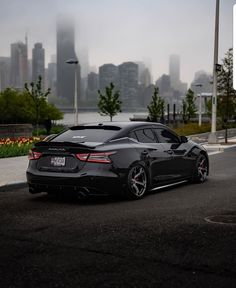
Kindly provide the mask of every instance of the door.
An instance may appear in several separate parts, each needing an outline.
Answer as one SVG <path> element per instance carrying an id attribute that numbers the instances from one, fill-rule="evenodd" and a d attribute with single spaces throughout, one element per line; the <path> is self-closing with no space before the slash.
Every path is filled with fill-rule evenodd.
<path id="1" fill-rule="evenodd" d="M 186 178 L 190 176 L 192 172 L 192 161 L 190 157 L 188 157 L 188 144 L 186 143 L 181 143 L 180 139 L 176 134 L 169 130 L 164 127 L 159 127 L 161 128 L 155 128 L 154 131 L 155 132 L 160 143 L 163 145 L 164 149 L 164 153 L 167 154 L 167 158 L 171 157 L 170 161 L 166 162 L 167 167 L 166 165 L 164 168 L 169 179 L 174 181 L 181 178 Z"/>
<path id="2" fill-rule="evenodd" d="M 164 147 L 161 143 L 159 143 L 157 138 L 152 128 L 146 128 L 142 129 L 136 129 L 130 133 L 130 137 L 138 141 L 140 144 L 138 147 L 140 154 L 141 160 L 145 162 L 146 166 L 149 170 L 151 181 L 151 185 L 154 186 L 160 185 L 167 182 L 170 177 L 168 169 L 165 168 L 170 166 L 167 164 L 173 159 L 172 155 L 165 152 Z"/>

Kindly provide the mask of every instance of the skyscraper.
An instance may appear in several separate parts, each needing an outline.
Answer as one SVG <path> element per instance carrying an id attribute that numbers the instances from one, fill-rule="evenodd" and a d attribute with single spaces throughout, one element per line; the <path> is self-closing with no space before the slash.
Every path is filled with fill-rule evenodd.
<path id="1" fill-rule="evenodd" d="M 57 72 L 57 67 L 56 63 L 48 63 L 47 81 L 48 87 L 49 88 L 51 89 L 51 93 L 54 97 L 56 94 L 56 86 L 57 80 L 56 82 Z"/>
<path id="2" fill-rule="evenodd" d="M 169 63 L 169 67 L 170 83 L 172 88 L 178 90 L 178 88 L 180 81 L 180 56 L 178 55 L 171 55 L 170 58 Z"/>
<path id="3" fill-rule="evenodd" d="M 185 83 L 181 82 L 180 77 L 180 56 L 178 55 L 172 55 L 170 56 L 169 69 L 170 83 L 172 91 L 173 92 L 172 97 L 169 98 L 169 104 L 175 104 L 176 106 L 177 112 L 179 108 L 180 110 L 181 108 L 182 102 L 182 98 L 183 98 L 187 90 L 187 83 Z"/>
<path id="4" fill-rule="evenodd" d="M 94 72 L 90 72 L 88 75 L 88 80 L 87 87 L 89 91 L 97 91 L 98 89 L 98 74 Z"/>
<path id="5" fill-rule="evenodd" d="M 0 57 L 0 92 L 4 90 L 8 87 L 10 86 L 10 58 L 8 57 Z"/>
<path id="6" fill-rule="evenodd" d="M 29 81 L 28 80 L 28 55 L 27 40 L 26 38 L 26 43 L 21 42 L 13 43 L 11 45 L 11 85 L 12 87 L 22 89 L 24 86 L 25 82 Z"/>
<path id="7" fill-rule="evenodd" d="M 44 87 L 45 79 L 45 52 L 42 43 L 35 43 L 34 47 L 32 50 L 32 81 L 35 83 L 40 75 L 42 78 L 42 83 Z"/>
<path id="8" fill-rule="evenodd" d="M 59 18 L 57 24 L 57 96 L 66 102 L 66 107 L 74 107 L 74 102 L 75 80 L 75 69 L 77 69 L 76 64 L 71 65 L 65 62 L 73 58 L 76 58 L 75 51 L 75 38 L 74 23 L 71 19 Z"/>
<path id="9" fill-rule="evenodd" d="M 126 62 L 119 65 L 119 86 L 121 97 L 122 104 L 126 107 L 133 107 L 138 105 L 138 66 L 136 63 L 132 62 Z"/>
<path id="10" fill-rule="evenodd" d="M 119 82 L 118 79 L 118 67 L 113 64 L 105 64 L 99 67 L 99 87 L 103 92 L 105 88 L 105 87 L 110 85 L 111 81 L 115 86 L 115 89 L 119 88 L 117 87 Z"/>

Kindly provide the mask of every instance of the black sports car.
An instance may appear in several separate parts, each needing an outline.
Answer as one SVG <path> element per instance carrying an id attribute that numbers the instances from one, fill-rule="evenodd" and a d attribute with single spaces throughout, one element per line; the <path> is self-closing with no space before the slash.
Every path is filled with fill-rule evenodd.
<path id="1" fill-rule="evenodd" d="M 60 191 L 72 192 L 81 197 L 89 195 L 124 194 L 129 198 L 138 199 L 142 198 L 146 192 L 186 181 L 199 182 L 204 182 L 209 172 L 209 164 L 207 152 L 202 146 L 189 140 L 184 136 L 179 136 L 167 127 L 159 123 L 141 122 L 105 122 L 85 124 L 73 127 L 58 135 L 52 136 L 36 144 L 29 154 L 29 165 L 27 171 L 27 179 L 30 193 L 37 193 L 44 192 L 53 193 Z"/>

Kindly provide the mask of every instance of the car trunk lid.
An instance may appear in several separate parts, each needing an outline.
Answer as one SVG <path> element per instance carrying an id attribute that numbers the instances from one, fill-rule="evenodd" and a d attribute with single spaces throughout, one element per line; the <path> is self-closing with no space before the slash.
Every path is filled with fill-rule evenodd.
<path id="1" fill-rule="evenodd" d="M 32 152 L 34 153 L 38 153 L 38 157 L 36 166 L 39 171 L 72 173 L 76 173 L 80 171 L 84 166 L 86 162 L 80 160 L 75 156 L 79 153 L 84 154 L 93 152 L 95 147 L 96 147 L 102 143 L 83 143 L 61 142 L 46 142 L 42 141 L 35 144 L 35 147 Z"/>

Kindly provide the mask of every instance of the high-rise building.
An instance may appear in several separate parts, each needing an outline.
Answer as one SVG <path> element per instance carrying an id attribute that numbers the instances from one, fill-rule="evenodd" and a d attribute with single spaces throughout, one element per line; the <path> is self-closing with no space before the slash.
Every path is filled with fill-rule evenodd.
<path id="1" fill-rule="evenodd" d="M 0 57 L 0 91 L 2 91 L 6 89 L 6 88 L 10 86 L 10 58 L 8 57 Z"/>
<path id="2" fill-rule="evenodd" d="M 42 43 L 35 43 L 34 47 L 32 50 L 32 81 L 35 82 L 37 81 L 39 76 L 43 77 L 42 78 L 42 87 L 44 87 L 45 79 L 45 51 L 43 47 Z"/>
<path id="3" fill-rule="evenodd" d="M 93 106 L 97 107 L 98 100 L 99 96 L 98 94 L 99 84 L 99 79 L 98 74 L 94 72 L 90 72 L 88 75 L 87 80 L 86 98 L 86 104 L 90 105 L 88 106 Z"/>
<path id="4" fill-rule="evenodd" d="M 196 99 L 195 103 L 197 107 L 199 107 L 200 101 L 200 97 L 197 96 L 201 94 L 203 99 L 201 101 L 202 110 L 205 114 L 207 110 L 207 101 L 209 101 L 211 99 L 212 95 L 212 75 L 204 71 L 199 71 L 194 74 L 194 79 L 192 82 L 190 87 L 191 89 L 194 93 L 196 97 Z"/>
<path id="5" fill-rule="evenodd" d="M 207 73 L 208 72 L 203 71 L 199 71 L 195 73 L 194 78 L 194 79 L 191 84 L 191 89 L 196 93 L 204 92 L 205 93 L 212 93 L 212 75 Z"/>
<path id="6" fill-rule="evenodd" d="M 180 56 L 178 55 L 171 55 L 170 58 L 169 63 L 169 67 L 170 83 L 172 88 L 178 90 L 178 86 L 180 82 Z"/>
<path id="7" fill-rule="evenodd" d="M 57 64 L 55 63 L 48 63 L 47 76 L 47 87 L 51 89 L 51 94 L 54 96 L 56 96 L 56 92 L 57 78 L 56 79 L 57 75 Z"/>
<path id="8" fill-rule="evenodd" d="M 113 64 L 105 64 L 99 67 L 99 86 L 100 90 L 104 91 L 105 87 L 110 85 L 111 81 L 115 86 L 115 88 L 118 88 L 119 79 L 118 76 L 118 67 Z"/>
<path id="9" fill-rule="evenodd" d="M 164 74 L 156 81 L 156 85 L 159 89 L 159 93 L 162 95 L 167 94 L 167 93 L 171 94 L 170 92 L 171 88 L 170 81 L 170 76 L 165 74 Z"/>
<path id="10" fill-rule="evenodd" d="M 28 82 L 31 83 L 32 81 L 32 59 L 28 59 Z"/>
<path id="11" fill-rule="evenodd" d="M 98 90 L 98 74 L 94 72 L 90 72 L 88 75 L 88 81 L 87 86 L 88 90 L 93 91 Z"/>
<path id="12" fill-rule="evenodd" d="M 132 62 L 125 62 L 118 66 L 119 70 L 119 86 L 122 104 L 126 107 L 128 108 L 138 106 L 138 66 L 136 63 Z"/>
<path id="13" fill-rule="evenodd" d="M 145 86 L 146 87 L 150 86 L 151 84 L 151 76 L 150 72 L 148 68 L 145 68 L 143 72 L 140 75 L 140 84 Z"/>
<path id="14" fill-rule="evenodd" d="M 13 43 L 11 45 L 11 85 L 12 87 L 21 89 L 25 86 L 24 85 L 28 80 L 28 55 L 27 40 L 26 38 L 26 43 L 21 42 Z"/>
<path id="15" fill-rule="evenodd" d="M 66 102 L 65 106 L 70 107 L 74 107 L 74 102 L 75 80 L 75 69 L 77 69 L 76 64 L 71 64 L 65 63 L 71 59 L 76 58 L 75 49 L 75 38 L 74 23 L 71 19 L 59 18 L 57 24 L 57 97 L 61 98 L 65 102 Z"/>

